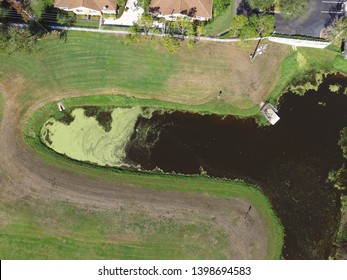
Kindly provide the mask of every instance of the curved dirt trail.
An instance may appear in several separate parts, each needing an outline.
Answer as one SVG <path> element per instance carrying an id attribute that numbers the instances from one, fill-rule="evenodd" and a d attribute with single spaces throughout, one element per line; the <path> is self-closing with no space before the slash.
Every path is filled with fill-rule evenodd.
<path id="1" fill-rule="evenodd" d="M 117 209 L 122 206 L 132 212 L 134 208 L 146 211 L 150 216 L 155 217 L 163 216 L 172 217 L 180 223 L 191 222 L 210 222 L 213 216 L 213 223 L 223 228 L 227 234 L 230 246 L 229 258 L 244 259 L 261 259 L 266 256 L 268 237 L 266 225 L 263 219 L 254 206 L 245 222 L 243 217 L 249 206 L 249 202 L 242 199 L 226 199 L 197 194 L 188 194 L 183 192 L 154 190 L 97 179 L 77 174 L 51 166 L 43 161 L 24 144 L 22 138 L 22 123 L 19 115 L 20 110 L 17 93 L 21 90 L 1 88 L 0 90 L 4 95 L 5 105 L 0 130 L 0 152 L 1 156 L 0 173 L 0 196 L 6 201 L 14 201 L 27 195 L 47 201 L 54 200 L 60 200 L 72 202 L 81 207 L 100 207 Z M 45 98 L 32 107 L 36 109 L 51 100 Z M 30 108 L 28 112 L 33 112 Z"/>

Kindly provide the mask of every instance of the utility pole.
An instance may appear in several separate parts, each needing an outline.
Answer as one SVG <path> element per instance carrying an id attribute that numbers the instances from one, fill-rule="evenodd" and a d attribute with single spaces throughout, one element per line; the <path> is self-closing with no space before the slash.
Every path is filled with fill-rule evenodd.
<path id="1" fill-rule="evenodd" d="M 40 23 L 36 20 L 35 21 L 35 17 L 25 10 L 21 4 L 18 1 L 14 0 L 6 0 L 17 12 L 17 13 L 21 15 L 25 23 L 30 24 L 30 23 L 34 23 L 38 25 L 42 30 L 47 33 L 48 32 L 46 28 Z"/>
<path id="2" fill-rule="evenodd" d="M 34 18 L 33 17 L 32 15 L 31 15 L 25 10 L 24 9 L 20 3 L 14 0 L 7 0 L 8 3 L 16 10 L 18 14 L 20 14 L 25 22 L 27 23 Z"/>

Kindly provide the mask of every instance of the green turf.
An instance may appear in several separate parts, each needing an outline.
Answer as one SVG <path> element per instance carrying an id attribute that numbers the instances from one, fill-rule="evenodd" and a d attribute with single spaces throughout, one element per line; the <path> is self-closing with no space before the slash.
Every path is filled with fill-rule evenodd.
<path id="1" fill-rule="evenodd" d="M 176 62 L 174 57 L 164 53 L 157 53 L 155 49 L 155 44 L 147 44 L 140 47 L 136 45 L 125 45 L 123 41 L 111 35 L 97 34 L 93 34 L 86 32 L 69 32 L 67 42 L 60 40 L 55 36 L 42 40 L 39 44 L 39 49 L 35 54 L 9 57 L 1 56 L 4 61 L 11 61 L 10 69 L 1 62 L 0 68 L 3 72 L 6 68 L 8 70 L 14 70 L 23 74 L 35 82 L 55 88 L 61 89 L 62 91 L 71 89 L 88 91 L 92 88 L 94 92 L 104 89 L 108 89 L 116 86 L 121 88 L 144 92 L 161 89 L 165 81 L 170 73 L 176 69 Z"/>
<path id="2" fill-rule="evenodd" d="M 213 97 L 211 89 L 207 91 L 205 87 L 196 88 L 197 82 L 187 83 L 184 89 L 178 91 L 171 83 L 180 83 L 172 79 L 182 72 L 184 77 L 191 77 L 194 81 L 199 72 L 204 75 L 204 83 L 212 89 L 215 82 L 215 76 L 211 75 L 211 78 L 203 73 L 213 73 L 217 69 L 226 69 L 230 66 L 229 62 L 222 60 L 215 61 L 209 56 L 201 56 L 199 52 L 204 50 L 202 46 L 198 46 L 188 53 L 183 52 L 175 55 L 169 54 L 161 48 L 158 40 L 146 40 L 141 44 L 126 45 L 123 39 L 112 35 L 98 34 L 93 34 L 85 32 L 68 32 L 67 41 L 60 40 L 54 35 L 48 36 L 40 41 L 37 49 L 34 53 L 11 56 L 0 55 L 0 76 L 4 79 L 12 79 L 11 72 L 24 77 L 29 81 L 20 97 L 20 101 L 24 112 L 32 101 L 43 96 L 41 89 L 54 91 L 60 94 L 71 93 L 86 94 L 98 94 L 102 92 L 135 95 L 150 99 L 170 99 L 183 104 L 177 106 L 184 110 L 189 108 L 191 103 L 200 104 L 192 109 L 196 111 L 225 114 L 244 115 L 253 115 L 258 113 L 258 108 L 248 100 L 237 100 L 228 104 Z M 229 84 L 228 91 L 232 91 L 229 76 L 219 77 L 225 80 L 225 84 Z M 212 52 L 215 48 L 213 44 L 207 44 L 206 48 Z M 242 107 L 238 107 L 241 101 L 243 102 Z M 243 104 L 247 104 L 246 109 Z"/>
<path id="3" fill-rule="evenodd" d="M 1 122 L 3 114 L 4 106 L 4 102 L 3 95 L 0 91 L 0 122 Z"/>
<path id="4" fill-rule="evenodd" d="M 127 45 L 121 40 L 112 35 L 92 34 L 85 32 L 68 32 L 67 42 L 60 40 L 55 36 L 51 36 L 40 41 L 36 53 L 17 56 L 6 56 L 0 55 L 0 72 L 3 76 L 10 72 L 22 74 L 34 83 L 48 86 L 53 89 L 58 89 L 62 92 L 69 90 L 77 90 L 97 93 L 101 90 L 113 88 L 120 88 L 133 91 L 150 93 L 162 89 L 166 80 L 171 73 L 176 70 L 177 64 L 175 57 L 165 53 L 157 53 L 156 44 L 146 43 L 140 46 L 134 45 Z M 28 93 L 34 89 L 27 88 Z"/>
<path id="5" fill-rule="evenodd" d="M 0 203 L 1 213 L 7 213 L 12 217 L 7 217 L 7 224 L 2 226 L 0 236 L 0 259 L 7 259 L 215 259 L 226 259 L 228 241 L 223 229 L 212 220 L 208 221 L 199 220 L 198 216 L 187 217 L 187 222 L 178 221 L 172 216 L 153 218 L 146 211 L 122 208 L 110 210 L 101 210 L 97 209 L 89 210 L 79 208 L 67 202 L 44 202 L 26 197 L 11 204 Z M 209 244 L 214 244 L 213 248 Z"/>

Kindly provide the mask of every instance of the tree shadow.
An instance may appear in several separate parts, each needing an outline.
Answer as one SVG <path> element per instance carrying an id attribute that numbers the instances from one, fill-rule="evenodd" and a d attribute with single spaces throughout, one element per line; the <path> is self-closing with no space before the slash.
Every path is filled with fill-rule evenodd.
<path id="1" fill-rule="evenodd" d="M 0 3 L 0 22 L 4 24 L 11 23 L 24 23 L 24 21 L 21 15 L 17 13 L 18 12 L 14 9 L 12 7 L 7 1 L 3 1 L 1 2 Z"/>
<path id="2" fill-rule="evenodd" d="M 327 27 L 331 25 L 334 21 L 335 20 L 340 18 L 343 17 L 343 13 L 337 13 L 342 11 L 342 2 L 340 2 L 335 5 L 331 7 L 330 6 L 329 12 L 329 16 L 325 21 L 324 27 L 326 28 Z"/>
<path id="3" fill-rule="evenodd" d="M 251 8 L 247 0 L 242 0 L 237 8 L 237 15 L 244 15 L 248 17 L 255 13 L 256 14 L 260 13 L 259 12 L 258 10 L 255 10 Z"/>

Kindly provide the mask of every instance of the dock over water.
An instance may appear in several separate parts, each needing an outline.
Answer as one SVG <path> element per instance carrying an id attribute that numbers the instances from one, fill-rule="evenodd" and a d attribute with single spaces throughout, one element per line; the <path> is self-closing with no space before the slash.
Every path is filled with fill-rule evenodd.
<path id="1" fill-rule="evenodd" d="M 280 119 L 280 118 L 278 115 L 278 111 L 272 104 L 263 102 L 260 105 L 260 109 L 265 118 L 273 125 L 277 123 Z"/>

